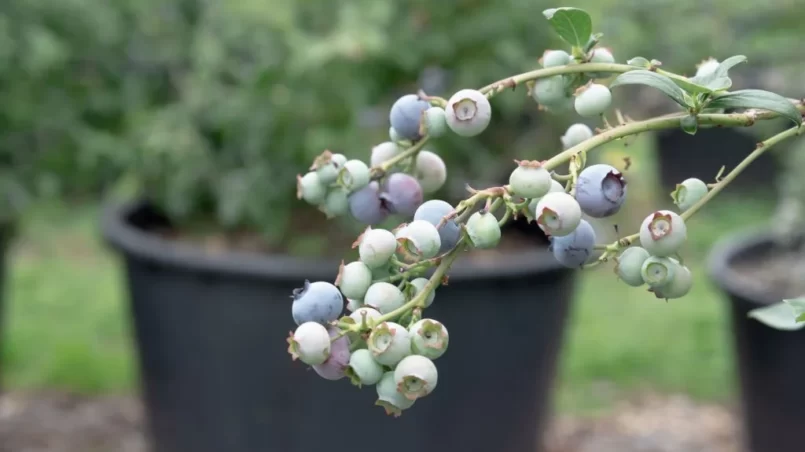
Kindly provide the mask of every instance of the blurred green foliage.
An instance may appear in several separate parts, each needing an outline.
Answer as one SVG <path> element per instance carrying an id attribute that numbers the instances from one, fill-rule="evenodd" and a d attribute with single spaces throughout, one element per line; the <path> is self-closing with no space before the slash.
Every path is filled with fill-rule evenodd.
<path id="1" fill-rule="evenodd" d="M 287 238 L 294 214 L 303 205 L 294 198 L 294 180 L 324 148 L 358 158 L 368 158 L 371 146 L 387 139 L 387 109 L 398 96 L 423 87 L 443 97 L 460 88 L 479 87 L 512 74 L 535 68 L 544 49 L 561 46 L 540 14 L 547 7 L 572 5 L 588 9 L 620 62 L 637 54 L 666 61 L 672 70 L 692 72 L 694 64 L 705 57 L 744 53 L 756 67 L 795 58 L 797 47 L 785 40 L 797 35 L 803 12 L 793 1 L 748 2 L 647 0 L 642 2 L 581 0 L 569 3 L 555 0 L 455 0 L 450 2 L 365 0 L 233 0 L 225 2 L 204 0 L 4 0 L 0 9 L 0 213 L 12 218 L 28 196 L 62 196 L 97 193 L 123 180 L 157 203 L 181 225 L 208 219 L 225 228 L 248 228 L 263 232 L 269 241 L 280 242 Z M 491 129 L 476 141 L 447 136 L 431 147 L 447 160 L 451 180 L 460 184 L 483 176 L 488 181 L 504 178 L 513 158 L 545 157 L 571 118 L 556 118 L 539 112 L 523 90 L 496 98 Z"/>

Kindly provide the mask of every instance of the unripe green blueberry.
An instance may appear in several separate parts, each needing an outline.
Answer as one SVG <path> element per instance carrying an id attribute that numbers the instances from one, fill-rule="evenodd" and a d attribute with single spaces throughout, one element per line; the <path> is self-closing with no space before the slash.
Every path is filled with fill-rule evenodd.
<path id="1" fill-rule="evenodd" d="M 330 161 L 338 168 L 342 168 L 346 163 L 348 160 L 346 156 L 340 153 L 333 153 L 330 157 Z"/>
<path id="2" fill-rule="evenodd" d="M 449 100 L 445 109 L 447 126 L 456 134 L 465 137 L 471 137 L 476 136 L 483 132 L 489 124 L 491 119 L 491 106 L 486 96 L 479 91 L 471 89 L 462 89 L 454 94 Z"/>
<path id="3" fill-rule="evenodd" d="M 695 135 L 698 129 L 698 118 L 694 115 L 689 115 L 680 119 L 680 126 L 682 130 L 686 133 L 691 135 Z"/>
<path id="4" fill-rule="evenodd" d="M 287 340 L 289 344 L 288 352 L 291 354 L 293 360 L 298 359 L 308 365 L 316 365 L 324 363 L 330 355 L 331 347 L 330 335 L 326 327 L 317 322 L 305 322 L 298 326 L 296 330 L 292 332 Z"/>
<path id="5" fill-rule="evenodd" d="M 415 172 L 415 177 L 419 182 L 424 194 L 431 194 L 439 190 L 445 183 L 447 179 L 447 169 L 443 159 L 433 152 L 426 150 L 421 150 L 416 157 Z"/>
<path id="6" fill-rule="evenodd" d="M 576 111 L 580 116 L 587 117 L 592 117 L 600 115 L 610 107 L 612 100 L 612 96 L 610 90 L 604 85 L 594 83 L 583 89 L 575 96 L 574 106 Z"/>
<path id="7" fill-rule="evenodd" d="M 340 171 L 347 160 L 343 154 L 334 154 L 329 151 L 326 151 L 317 157 L 314 164 L 314 168 L 321 183 L 326 186 L 333 183 L 337 180 Z"/>
<path id="8" fill-rule="evenodd" d="M 643 280 L 649 287 L 654 288 L 664 286 L 673 280 L 678 265 L 669 258 L 665 257 L 649 256 L 644 262 L 641 268 L 641 275 Z"/>
<path id="9" fill-rule="evenodd" d="M 422 319 L 409 327 L 409 332 L 411 337 L 413 353 L 424 356 L 433 360 L 439 358 L 446 352 L 449 342 L 449 335 L 445 326 L 440 322 L 430 319 Z"/>
<path id="10" fill-rule="evenodd" d="M 566 52 L 562 50 L 546 50 L 540 60 L 541 65 L 545 68 L 560 66 L 569 64 L 571 60 L 571 56 Z"/>
<path id="11" fill-rule="evenodd" d="M 496 217 L 491 213 L 484 211 L 480 211 L 472 214 L 465 224 L 467 233 L 474 247 L 480 249 L 487 249 L 495 247 L 499 242 L 501 238 L 501 230 Z"/>
<path id="12" fill-rule="evenodd" d="M 676 205 L 683 211 L 687 210 L 697 203 L 707 194 L 709 190 L 706 183 L 697 178 L 690 178 L 677 185 L 675 190 L 671 195 Z"/>
<path id="13" fill-rule="evenodd" d="M 368 289 L 372 283 L 372 272 L 362 261 L 356 261 L 345 265 L 342 263 L 339 273 L 336 279 L 336 285 L 341 291 L 343 295 L 349 299 L 353 299 L 362 300 L 366 294 Z"/>
<path id="14" fill-rule="evenodd" d="M 720 63 L 717 59 L 711 57 L 701 62 L 697 65 L 696 77 L 707 77 L 714 74 Z"/>
<path id="15" fill-rule="evenodd" d="M 339 180 L 342 186 L 351 193 L 366 187 L 370 181 L 370 171 L 368 166 L 361 160 L 354 159 L 346 162 L 341 170 L 339 174 Z"/>
<path id="16" fill-rule="evenodd" d="M 428 135 L 435 138 L 443 136 L 446 132 L 448 128 L 446 118 L 446 113 L 444 109 L 438 106 L 432 106 L 423 112 L 422 121 L 420 125 L 420 135 Z"/>
<path id="17" fill-rule="evenodd" d="M 349 199 L 348 201 L 349 192 L 345 189 L 341 187 L 334 187 L 329 190 L 325 198 L 325 202 L 318 207 L 328 218 L 333 218 L 346 214 L 349 208 Z"/>
<path id="18" fill-rule="evenodd" d="M 561 75 L 557 75 L 538 79 L 535 83 L 531 91 L 532 98 L 539 104 L 549 108 L 557 106 L 565 102 L 570 98 L 565 85 L 565 78 Z"/>
<path id="19" fill-rule="evenodd" d="M 605 48 L 595 48 L 592 55 L 590 59 L 590 63 L 614 63 L 615 61 L 614 57 L 609 49 Z M 608 72 L 593 72 L 588 74 L 592 78 L 606 78 L 612 74 Z"/>
<path id="20" fill-rule="evenodd" d="M 561 100 L 554 104 L 546 105 L 544 104 L 542 105 L 545 110 L 552 113 L 559 114 L 574 111 L 574 105 L 575 99 L 572 95 L 568 95 L 567 97 Z"/>
<path id="21" fill-rule="evenodd" d="M 638 287 L 644 285 L 644 280 L 642 274 L 642 269 L 643 265 L 650 255 L 643 247 L 633 246 L 623 251 L 620 256 L 615 259 L 617 263 L 615 269 L 616 273 L 620 279 L 628 285 L 634 287 Z"/>
<path id="22" fill-rule="evenodd" d="M 398 230 L 395 236 L 398 242 L 404 250 L 406 256 L 414 260 L 429 259 L 438 255 L 441 244 L 441 240 L 438 229 L 434 225 L 427 221 L 423 220 L 415 220 Z"/>
<path id="23" fill-rule="evenodd" d="M 563 185 L 559 182 L 555 180 L 551 180 L 551 187 L 548 193 L 560 192 L 565 194 L 565 189 Z M 536 212 L 536 209 L 541 197 L 539 198 L 533 198 L 529 203 L 528 208 L 529 212 Z"/>
<path id="24" fill-rule="evenodd" d="M 692 274 L 688 268 L 671 259 L 676 264 L 673 277 L 670 282 L 662 286 L 658 287 L 652 289 L 655 294 L 658 298 L 671 299 L 676 299 L 681 298 L 688 294 L 692 288 L 693 282 Z"/>
<path id="25" fill-rule="evenodd" d="M 676 253 L 686 241 L 686 226 L 684 220 L 677 213 L 667 210 L 660 210 L 649 215 L 642 223 L 640 228 L 639 235 L 641 246 L 654 256 L 659 256 L 661 257 L 670 256 Z"/>
<path id="26" fill-rule="evenodd" d="M 553 180 L 549 171 L 544 168 L 538 161 L 517 161 L 518 165 L 511 173 L 509 179 L 510 190 L 516 195 L 525 198 L 538 198 L 543 196 L 550 191 Z"/>
<path id="27" fill-rule="evenodd" d="M 354 385 L 358 386 L 367 385 L 373 385 L 379 382 L 384 373 L 382 365 L 376 362 L 368 349 L 360 349 L 353 352 L 350 357 L 349 364 L 345 371 L 346 375 Z"/>
<path id="28" fill-rule="evenodd" d="M 577 145 L 593 137 L 594 134 L 591 128 L 585 124 L 581 123 L 577 123 L 570 126 L 561 138 L 561 141 L 564 149 L 568 149 Z"/>
<path id="29" fill-rule="evenodd" d="M 390 231 L 383 229 L 369 229 L 362 234 L 358 249 L 360 260 L 370 268 L 374 270 L 386 266 L 396 251 L 397 243 L 395 235 Z"/>
<path id="30" fill-rule="evenodd" d="M 414 287 L 414 296 L 418 295 L 424 290 L 425 286 L 429 281 L 427 278 L 420 277 L 413 280 L 409 283 Z M 424 308 L 429 307 L 433 302 L 435 298 L 435 289 L 428 294 L 424 304 Z"/>
<path id="31" fill-rule="evenodd" d="M 379 363 L 386 366 L 393 367 L 411 353 L 411 342 L 410 335 L 406 329 L 397 323 L 391 322 L 383 322 L 375 327 L 370 334 L 367 342 L 368 348 L 375 360 Z"/>
<path id="32" fill-rule="evenodd" d="M 394 310 L 400 307 L 405 303 L 405 299 L 401 290 L 396 286 L 387 282 L 380 281 L 372 284 L 368 289 L 363 299 L 365 306 L 372 307 L 378 310 L 381 314 L 385 314 Z"/>
<path id="33" fill-rule="evenodd" d="M 410 400 L 415 400 L 428 395 L 436 388 L 438 381 L 438 372 L 436 366 L 429 358 L 419 355 L 409 355 L 402 359 L 396 367 L 394 371 L 395 382 L 397 385 L 397 390 Z"/>
<path id="34" fill-rule="evenodd" d="M 535 210 L 535 218 L 539 226 L 546 234 L 557 237 L 560 237 L 568 235 L 575 231 L 580 223 L 582 215 L 581 207 L 574 197 L 562 191 L 558 192 L 549 193 L 542 197 L 538 203 Z"/>
<path id="35" fill-rule="evenodd" d="M 347 300 L 346 309 L 351 312 L 355 311 L 363 306 L 363 302 L 361 300 L 348 298 Z"/>
<path id="36" fill-rule="evenodd" d="M 352 312 L 349 317 L 353 319 L 357 325 L 362 325 L 365 319 L 366 322 L 374 321 L 379 318 L 382 314 L 377 310 L 371 307 L 367 306 L 361 306 Z"/>
<path id="37" fill-rule="evenodd" d="M 371 149 L 370 160 L 370 164 L 372 167 L 376 167 L 396 156 L 400 154 L 403 150 L 397 143 L 390 141 L 378 144 Z"/>
<path id="38" fill-rule="evenodd" d="M 327 187 L 320 182 L 317 172 L 310 171 L 303 176 L 299 175 L 297 177 L 297 199 L 303 199 L 308 203 L 312 205 L 318 205 L 324 202 L 327 192 Z"/>
<path id="39" fill-rule="evenodd" d="M 389 371 L 384 374 L 376 386 L 378 398 L 374 405 L 383 407 L 387 415 L 392 415 L 399 418 L 403 411 L 411 408 L 414 404 L 415 400 L 410 400 L 397 390 L 397 386 L 394 375 L 394 371 Z"/>

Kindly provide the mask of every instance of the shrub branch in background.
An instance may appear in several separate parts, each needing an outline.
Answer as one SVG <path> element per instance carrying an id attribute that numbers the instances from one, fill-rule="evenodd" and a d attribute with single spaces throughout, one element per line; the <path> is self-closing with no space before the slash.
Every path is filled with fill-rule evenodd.
<path id="1" fill-rule="evenodd" d="M 692 289 L 691 271 L 679 253 L 688 235 L 687 221 L 727 186 L 757 158 L 785 140 L 802 134 L 803 102 L 760 90 L 732 90 L 728 71 L 747 59 L 742 56 L 704 61 L 691 79 L 660 69 L 661 62 L 636 56 L 624 64 L 616 63 L 611 50 L 598 46 L 602 35 L 594 32 L 589 14 L 575 7 L 545 10 L 546 20 L 571 49 L 545 51 L 540 69 L 506 78 L 477 90 L 464 88 L 446 99 L 421 92 L 403 96 L 390 108 L 390 140 L 374 147 L 370 164 L 328 151 L 321 153 L 306 174 L 298 176 L 298 197 L 317 206 L 329 218 L 347 215 L 368 226 L 354 244 L 360 259 L 341 266 L 335 281 L 306 282 L 292 294 L 293 318 L 298 327 L 288 338 L 289 353 L 331 381 L 347 377 L 356 385 L 376 385 L 378 404 L 396 416 L 436 389 L 439 377 L 434 361 L 446 351 L 450 339 L 446 325 L 425 315 L 440 285 L 447 284 L 450 266 L 465 250 L 494 248 L 501 240 L 501 225 L 521 215 L 537 223 L 550 239 L 553 256 L 565 267 L 582 269 L 612 263 L 615 276 L 630 286 L 648 288 L 658 299 L 681 299 Z M 678 209 L 649 212 L 637 231 L 612 243 L 597 243 L 594 229 L 581 215 L 605 219 L 621 210 L 629 188 L 623 174 L 607 164 L 586 165 L 588 153 L 609 142 L 647 131 L 677 128 L 694 135 L 700 127 L 749 127 L 759 121 L 785 117 L 793 126 L 761 142 L 730 172 L 720 171 L 711 182 L 693 178 L 681 181 L 672 195 Z M 438 199 L 425 200 L 425 196 L 437 190 L 446 180 L 445 163 L 425 147 L 428 141 L 449 133 L 474 138 L 488 127 L 492 112 L 490 100 L 505 91 L 515 91 L 521 85 L 546 112 L 574 111 L 582 117 L 601 118 L 602 124 L 595 132 L 582 123 L 570 126 L 561 141 L 563 150 L 545 161 L 515 161 L 508 185 L 478 189 L 468 187 L 469 196 L 454 206 Z M 655 88 L 679 105 L 680 111 L 636 122 L 618 111 L 608 120 L 613 90 L 636 84 Z M 405 221 L 392 231 L 372 227 L 396 214 Z M 805 319 L 802 303 L 797 302 L 799 320 Z M 345 300 L 350 314 L 342 317 Z M 607 85 L 600 80 L 615 75 Z M 567 164 L 566 174 L 557 172 Z"/>

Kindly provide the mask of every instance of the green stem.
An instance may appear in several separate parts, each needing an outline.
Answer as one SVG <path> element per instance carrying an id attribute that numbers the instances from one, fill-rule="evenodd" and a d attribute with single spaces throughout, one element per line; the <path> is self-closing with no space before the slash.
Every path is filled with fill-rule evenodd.
<path id="1" fill-rule="evenodd" d="M 584 63 L 580 64 L 576 64 L 539 69 L 515 75 L 488 85 L 480 89 L 480 91 L 490 97 L 502 92 L 508 88 L 513 88 L 523 83 L 542 78 L 558 75 L 577 73 L 592 72 L 624 73 L 629 71 L 643 69 L 639 67 L 622 64 L 596 63 Z"/>

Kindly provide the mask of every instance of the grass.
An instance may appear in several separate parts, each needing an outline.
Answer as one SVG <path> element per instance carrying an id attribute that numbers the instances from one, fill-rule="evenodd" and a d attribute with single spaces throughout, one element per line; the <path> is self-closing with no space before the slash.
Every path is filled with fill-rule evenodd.
<path id="1" fill-rule="evenodd" d="M 696 275 L 695 289 L 688 298 L 664 303 L 642 289 L 630 288 L 618 282 L 607 267 L 584 273 L 574 305 L 559 374 L 558 403 L 562 410 L 583 411 L 605 407 L 622 393 L 644 388 L 684 392 L 701 399 L 725 400 L 733 391 L 732 359 L 724 307 L 719 292 L 710 285 L 700 259 L 715 237 L 763 218 L 758 212 L 768 211 L 770 203 L 740 201 L 743 208 L 733 210 L 734 203 L 723 199 L 691 222 L 691 252 L 685 256 Z M 21 237 L 12 249 L 7 289 L 6 324 L 2 346 L 5 383 L 12 388 L 61 388 L 79 392 L 131 391 L 136 382 L 122 275 L 118 260 L 98 241 L 97 212 L 93 206 L 44 206 L 25 218 Z"/>

